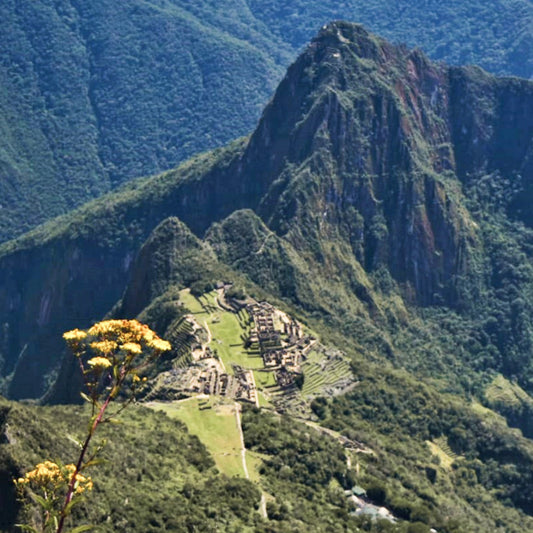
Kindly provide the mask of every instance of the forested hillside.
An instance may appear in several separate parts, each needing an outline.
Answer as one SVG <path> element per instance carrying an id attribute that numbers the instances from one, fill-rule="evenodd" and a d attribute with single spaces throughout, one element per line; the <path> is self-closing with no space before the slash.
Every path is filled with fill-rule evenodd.
<path id="1" fill-rule="evenodd" d="M 531 312 L 527 297 L 532 277 L 529 261 L 530 217 L 521 205 L 531 195 L 531 111 L 533 91 L 529 81 L 496 79 L 475 68 L 451 68 L 432 64 L 419 52 L 392 46 L 358 27 L 339 23 L 324 30 L 289 70 L 253 135 L 216 152 L 192 159 L 176 170 L 139 182 L 6 245 L 1 256 L 2 374 L 10 379 L 10 394 L 18 397 L 43 392 L 36 383 L 58 363 L 58 335 L 67 328 L 86 324 L 104 315 L 122 295 L 138 249 L 156 225 L 169 216 L 177 216 L 200 238 L 214 222 L 230 217 L 220 230 L 213 226 L 206 236 L 221 260 L 309 312 L 316 313 L 344 331 L 360 335 L 359 317 L 365 316 L 379 327 L 406 325 L 404 306 L 426 306 L 425 320 L 438 322 L 438 308 L 462 314 L 463 334 L 454 336 L 461 364 L 476 369 L 490 366 L 530 388 Z M 238 250 L 247 231 L 263 225 L 281 240 L 269 267 L 255 263 L 266 256 Z M 417 367 L 423 361 L 399 341 L 398 350 L 387 348 L 399 361 Z M 231 213 L 242 208 L 254 209 L 262 221 L 239 222 Z M 440 335 L 444 338 L 459 326 L 452 313 Z M 470 379 L 464 369 L 457 370 L 462 379 Z M 224 246 L 220 239 L 237 244 Z"/>
<path id="2" fill-rule="evenodd" d="M 13 399 L 44 397 L 50 403 L 77 399 L 81 374 L 75 360 L 65 354 L 61 333 L 72 328 L 85 328 L 104 317 L 141 319 L 175 346 L 149 377 L 146 405 L 193 424 L 228 412 L 228 405 L 200 395 L 183 408 L 180 378 L 193 361 L 192 352 L 212 350 L 212 359 L 234 378 L 242 371 L 263 390 L 242 413 L 242 457 L 250 451 L 256 468 L 250 482 L 231 482 L 214 469 L 208 451 L 163 415 L 134 414 L 113 452 L 120 455 L 136 436 L 163 458 L 160 465 L 131 463 L 143 481 L 169 480 L 155 512 L 147 512 L 140 493 L 133 491 L 136 530 L 187 530 L 199 525 L 190 516 L 228 531 L 393 531 L 399 533 L 519 532 L 532 530 L 532 448 L 533 233 L 528 201 L 533 193 L 533 82 L 515 78 L 497 78 L 476 67 L 458 67 L 432 62 L 419 50 L 391 44 L 356 24 L 337 22 L 324 26 L 286 73 L 253 133 L 154 177 L 135 180 L 0 247 L 0 368 L 2 391 Z M 23 406 L 3 401 L 0 405 L 0 484 L 31 465 L 37 448 L 45 454 L 68 452 L 68 446 L 33 425 L 33 416 L 66 427 L 76 408 Z M 246 296 L 274 309 L 305 356 L 298 379 L 276 374 L 275 387 L 259 366 L 261 357 L 246 350 L 246 332 L 255 318 L 243 311 Z M 107 494 L 124 494 L 110 465 L 96 505 L 81 513 L 99 523 L 127 528 L 122 507 L 106 508 Z M 167 450 L 158 450 L 151 430 L 157 423 L 165 439 L 174 431 L 188 451 L 176 463 L 176 478 L 168 475 Z M 384 521 L 357 514 L 353 496 L 360 483 L 374 512 L 385 505 Z M 10 528 L 18 511 L 11 497 L 8 515 L 5 528 Z M 218 468 L 227 464 L 210 448 Z"/>
<path id="3" fill-rule="evenodd" d="M 243 0 L 186 2 L 181 0 L 142 1 L 138 0 L 85 2 L 76 0 L 5 0 L 0 7 L 2 42 L 0 50 L 0 240 L 5 240 L 110 190 L 129 179 L 166 170 L 193 154 L 223 144 L 236 137 L 249 133 L 286 67 L 319 28 L 334 18 L 362 22 L 394 41 L 419 46 L 435 58 L 454 63 L 476 63 L 493 72 L 530 77 L 532 70 L 531 4 L 524 0 L 485 3 L 474 1 L 448 4 L 435 2 L 284 2 Z"/>

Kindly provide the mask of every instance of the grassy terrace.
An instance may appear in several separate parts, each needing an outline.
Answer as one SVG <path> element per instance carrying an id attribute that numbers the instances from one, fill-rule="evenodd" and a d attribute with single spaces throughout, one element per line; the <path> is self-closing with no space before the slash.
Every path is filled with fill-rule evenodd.
<path id="1" fill-rule="evenodd" d="M 263 361 L 259 354 L 244 349 L 244 339 L 247 333 L 247 315 L 244 311 L 238 315 L 221 309 L 216 304 L 216 292 L 212 291 L 198 298 L 191 295 L 189 289 L 180 291 L 180 299 L 186 308 L 188 308 L 198 322 L 209 329 L 212 339 L 209 345 L 212 350 L 218 354 L 229 374 L 233 374 L 232 363 L 250 369 L 263 369 Z M 268 381 L 274 383 L 273 375 Z M 255 374 L 257 381 L 258 373 Z M 257 385 L 261 386 L 258 381 Z"/>
<path id="2" fill-rule="evenodd" d="M 197 436 L 206 447 L 212 455 L 219 470 L 229 476 L 236 476 L 245 477 L 242 460 L 241 449 L 241 442 L 236 417 L 234 404 L 222 402 L 219 398 L 193 398 L 177 402 L 168 403 L 152 402 L 148 405 L 156 410 L 163 410 L 169 417 L 176 418 L 185 423 L 190 433 Z M 258 461 L 246 459 L 250 476 L 253 480 L 252 471 L 256 472 L 255 465 Z"/>
<path id="3" fill-rule="evenodd" d="M 304 396 L 317 394 L 326 387 L 332 386 L 340 380 L 351 376 L 351 371 L 347 361 L 339 359 L 334 359 L 330 361 L 324 358 L 324 355 L 312 349 L 302 367 L 305 377 L 302 392 Z"/>

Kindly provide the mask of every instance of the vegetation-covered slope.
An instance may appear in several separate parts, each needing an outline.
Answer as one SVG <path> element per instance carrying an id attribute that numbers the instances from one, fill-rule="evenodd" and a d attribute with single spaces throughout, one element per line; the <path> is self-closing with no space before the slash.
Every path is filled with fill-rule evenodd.
<path id="1" fill-rule="evenodd" d="M 235 293 L 244 291 L 288 309 L 319 334 L 323 343 L 342 348 L 356 379 L 348 393 L 334 398 L 316 398 L 312 405 L 315 421 L 362 447 L 351 459 L 359 464 L 358 478 L 378 504 L 382 502 L 410 524 L 367 526 L 442 531 L 528 531 L 532 513 L 530 473 L 533 461 L 528 415 L 531 411 L 533 314 L 529 296 L 533 288 L 531 219 L 523 201 L 531 192 L 532 84 L 524 80 L 495 78 L 474 67 L 451 67 L 431 63 L 421 52 L 395 46 L 366 32 L 361 26 L 337 22 L 323 29 L 288 71 L 252 136 L 191 160 L 175 170 L 131 184 L 0 248 L 0 340 L 4 388 L 14 399 L 42 394 L 62 358 L 62 331 L 85 326 L 107 314 L 146 320 L 160 335 L 180 339 L 176 326 L 187 310 L 182 297 L 185 286 L 200 294 L 222 282 L 233 282 Z M 314 522 L 318 532 L 342 523 L 347 530 L 358 526 L 341 491 L 355 481 L 335 454 L 329 463 L 320 455 L 324 445 L 294 423 L 294 435 L 278 419 L 252 411 L 243 417 L 247 446 L 264 455 L 263 484 L 277 498 L 268 508 L 272 531 L 297 530 Z M 56 401 L 69 398 L 72 372 L 64 364 L 54 392 Z M 271 440 L 257 437 L 267 428 Z M 298 507 L 303 498 L 310 507 Z"/>
<path id="2" fill-rule="evenodd" d="M 454 64 L 476 64 L 493 73 L 513 75 L 528 78 L 533 75 L 531 22 L 533 14 L 531 4 L 526 1 L 498 0 L 489 2 L 474 0 L 466 2 L 439 2 L 435 0 L 409 0 L 391 1 L 370 0 L 363 2 L 357 0 L 310 2 L 295 0 L 288 2 L 280 0 L 249 0 L 248 4 L 255 17 L 265 23 L 274 34 L 297 47 L 310 38 L 310 30 L 330 20 L 340 19 L 362 23 L 376 33 L 394 42 L 420 47 L 432 58 Z"/>
<path id="3" fill-rule="evenodd" d="M 3 28 L 2 58 L 0 64 L 0 101 L 2 142 L 0 146 L 1 200 L 0 239 L 4 240 L 108 191 L 128 179 L 163 170 L 201 150 L 225 143 L 251 129 L 282 73 L 281 65 L 289 61 L 287 47 L 275 41 L 266 28 L 256 23 L 241 2 L 230 11 L 219 2 L 215 8 L 205 6 L 198 12 L 187 2 L 113 2 L 105 0 L 94 2 L 10 1 L 1 3 L 0 12 Z"/>
<path id="4" fill-rule="evenodd" d="M 318 28 L 335 18 L 361 22 L 394 41 L 420 46 L 432 57 L 454 63 L 476 63 L 493 72 L 531 77 L 532 71 L 532 6 L 524 0 L 484 3 L 473 0 L 451 4 L 435 2 L 324 2 L 232 0 L 216 2 L 158 1 L 53 1 L 5 0 L 0 8 L 3 31 L 0 64 L 0 242 L 110 190 L 128 179 L 165 170 L 197 152 L 218 146 L 250 131 L 285 68 Z"/>
<path id="5" fill-rule="evenodd" d="M 245 207 L 256 211 L 263 220 L 237 216 L 210 230 L 207 237 L 219 258 L 269 290 L 355 334 L 361 317 L 381 327 L 407 324 L 404 305 L 446 306 L 470 321 L 458 345 L 471 335 L 463 360 L 470 366 L 492 366 L 529 388 L 531 317 L 528 300 L 517 296 L 530 290 L 531 267 L 527 259 L 530 230 L 527 212 L 514 207 L 530 190 L 531 86 L 527 81 L 493 78 L 474 68 L 450 68 L 432 65 L 420 52 L 395 47 L 370 35 L 359 26 L 337 23 L 324 30 L 289 70 L 252 137 L 222 150 L 195 158 L 178 169 L 149 180 L 140 181 L 6 245 L 0 258 L 3 376 L 13 374 L 9 394 L 19 397 L 44 391 L 35 386 L 59 359 L 59 334 L 70 327 L 86 325 L 105 314 L 121 296 L 137 250 L 159 222 L 170 216 L 177 216 L 199 237 L 214 223 Z M 443 338 L 457 327 L 452 315 Z M 397 352 L 410 353 L 406 345 Z"/>
<path id="6" fill-rule="evenodd" d="M 244 479 L 228 478 L 217 471 L 212 457 L 196 437 L 189 435 L 183 425 L 147 408 L 135 407 L 125 414 L 122 424 L 107 426 L 99 436 L 107 441 L 103 455 L 106 461 L 91 473 L 96 486 L 86 504 L 77 510 L 76 519 L 97 526 L 100 531 L 116 532 L 187 531 L 193 530 L 212 531 L 235 531 L 241 526 L 252 532 L 261 519 L 255 509 L 259 504 L 260 493 L 253 484 Z M 72 462 L 77 456 L 77 448 L 71 438 L 79 438 L 80 420 L 88 415 L 81 407 L 30 408 L 10 403 L 0 398 L 0 481 L 2 489 L 0 493 L 0 531 L 16 531 L 18 507 L 11 478 L 19 475 L 45 459 Z"/>

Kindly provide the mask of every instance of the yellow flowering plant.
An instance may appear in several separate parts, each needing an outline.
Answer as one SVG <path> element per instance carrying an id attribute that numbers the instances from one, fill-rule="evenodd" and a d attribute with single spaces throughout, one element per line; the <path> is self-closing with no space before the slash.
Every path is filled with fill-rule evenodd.
<path id="1" fill-rule="evenodd" d="M 145 382 L 147 377 L 139 377 L 161 353 L 172 349 L 168 342 L 159 338 L 149 327 L 134 320 L 108 320 L 97 323 L 87 330 L 74 329 L 63 334 L 63 338 L 78 361 L 84 379 L 85 391 L 80 394 L 93 407 L 85 439 L 79 443 L 80 451 L 76 464 L 63 465 L 47 461 L 39 464 L 32 470 L 14 481 L 21 499 L 37 504 L 41 510 L 40 517 L 32 519 L 32 525 L 18 525 L 21 529 L 35 533 L 61 533 L 66 530 L 66 520 L 75 504 L 81 499 L 83 493 L 92 489 L 93 483 L 90 477 L 83 474 L 86 469 L 99 463 L 97 457 L 102 448 L 103 444 L 91 452 L 89 448 L 98 426 L 113 419 L 134 400 L 139 389 Z M 71 529 L 69 533 L 80 533 L 91 530 L 91 526 L 84 525 Z M 119 407 L 111 413 L 110 404 L 120 396 Z"/>

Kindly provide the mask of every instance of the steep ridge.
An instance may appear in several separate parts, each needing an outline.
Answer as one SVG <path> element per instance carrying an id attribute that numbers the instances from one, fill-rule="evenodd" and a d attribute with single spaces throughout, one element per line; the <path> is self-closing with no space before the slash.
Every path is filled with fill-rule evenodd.
<path id="1" fill-rule="evenodd" d="M 517 173 L 528 190 L 531 84 L 513 79 L 496 79 L 475 68 L 451 68 L 430 63 L 420 52 L 396 47 L 372 35 L 358 25 L 337 22 L 325 27 L 289 70 L 252 136 L 221 150 L 195 158 L 177 169 L 154 178 L 140 181 L 2 247 L 0 301 L 2 376 L 10 376 L 8 393 L 13 397 L 36 396 L 43 392 L 43 378 L 59 361 L 61 332 L 69 327 L 86 325 L 106 313 L 123 294 L 136 252 L 157 224 L 169 216 L 176 216 L 199 237 L 213 224 L 244 208 L 253 209 L 263 221 L 250 220 L 240 226 L 267 236 L 268 230 L 277 236 L 265 245 L 289 270 L 270 274 L 270 290 L 311 311 L 321 311 L 333 321 L 352 305 L 351 316 L 364 316 L 380 322 L 387 314 L 380 301 L 383 297 L 421 306 L 443 305 L 471 317 L 491 297 L 490 260 L 485 252 L 495 240 L 471 207 L 465 194 L 479 189 L 488 175 L 496 185 Z M 263 270 L 253 267 L 255 246 L 243 246 L 251 258 L 239 261 L 223 241 L 232 235 L 231 218 L 209 232 L 208 239 L 218 256 L 259 283 L 266 282 Z M 513 373 L 527 358 L 527 343 L 512 348 L 515 366 L 502 369 Z M 526 303 L 519 322 L 527 340 L 531 313 Z M 502 351 L 507 337 L 496 327 L 494 349 Z M 283 280 L 287 272 L 294 272 L 303 283 Z M 528 274 L 518 282 L 524 289 L 532 281 Z M 511 157 L 498 157 L 496 147 Z"/>
<path id="2" fill-rule="evenodd" d="M 186 0 L 99 0 L 89 3 L 77 0 L 51 1 L 5 0 L 0 7 L 0 18 L 3 22 L 2 54 L 0 58 L 0 199 L 0 241 L 5 241 L 112 189 L 129 179 L 166 170 L 195 153 L 221 145 L 238 136 L 249 133 L 288 64 L 321 26 L 333 19 L 357 20 L 390 40 L 420 46 L 430 57 L 454 64 L 478 64 L 494 73 L 531 77 L 533 70 L 533 8 L 528 0 L 496 0 L 490 4 L 477 0 L 448 4 L 436 0 L 408 2 L 394 0 L 361 2 L 249 0 L 199 1 L 192 3 Z"/>

